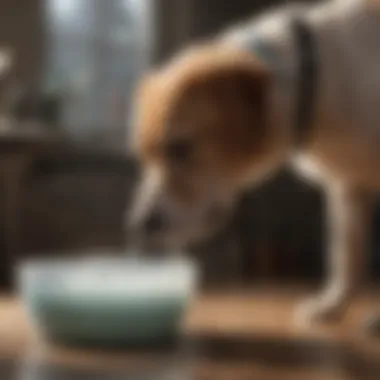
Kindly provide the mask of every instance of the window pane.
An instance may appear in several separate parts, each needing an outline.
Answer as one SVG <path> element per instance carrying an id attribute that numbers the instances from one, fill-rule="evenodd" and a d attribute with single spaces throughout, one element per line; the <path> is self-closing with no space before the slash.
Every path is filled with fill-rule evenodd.
<path id="1" fill-rule="evenodd" d="M 143 67 L 143 50 L 145 34 L 142 30 L 144 11 L 144 0 L 50 0 L 47 11 L 50 34 L 50 46 L 48 56 L 46 86 L 64 90 L 68 95 L 64 112 L 64 125 L 74 136 L 100 129 L 113 133 L 120 133 L 126 123 L 128 102 L 135 80 L 139 73 L 139 68 Z"/>

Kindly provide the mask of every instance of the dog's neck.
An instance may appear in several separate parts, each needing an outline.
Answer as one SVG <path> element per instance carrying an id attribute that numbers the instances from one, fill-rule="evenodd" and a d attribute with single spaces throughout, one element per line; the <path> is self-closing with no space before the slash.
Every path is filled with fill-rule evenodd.
<path id="1" fill-rule="evenodd" d="M 332 0 L 314 6 L 306 5 L 289 5 L 280 7 L 254 19 L 247 24 L 235 27 L 224 35 L 225 40 L 249 50 L 263 62 L 272 73 L 274 78 L 270 104 L 272 122 L 276 125 L 276 139 L 280 140 L 277 145 L 288 147 L 288 155 L 290 156 L 308 149 L 318 131 L 317 125 L 320 121 L 320 114 L 331 114 L 330 110 L 323 109 L 330 106 L 326 104 L 321 104 L 321 99 L 326 98 L 323 87 L 323 81 L 318 81 L 316 91 L 311 110 L 313 114 L 307 125 L 301 126 L 302 132 L 307 132 L 300 140 L 299 127 L 297 120 L 299 109 L 299 49 L 292 25 L 295 19 L 303 20 L 310 28 L 311 33 L 315 34 L 316 46 L 319 69 L 323 71 L 323 64 L 324 60 L 323 53 L 319 51 L 319 42 L 323 44 L 323 40 L 331 37 L 332 25 L 339 24 L 339 20 L 346 17 L 353 13 L 353 9 L 363 7 L 364 0 Z"/>
<path id="2" fill-rule="evenodd" d="M 250 47 L 255 56 L 259 57 L 272 73 L 274 80 L 273 96 L 271 109 L 278 112 L 277 124 L 283 120 L 285 131 L 290 131 L 292 150 L 302 150 L 308 143 L 312 136 L 317 106 L 317 98 L 319 67 L 319 57 L 318 46 L 313 28 L 306 16 L 306 10 L 298 8 L 292 8 L 279 19 L 271 27 L 269 23 L 264 31 L 254 36 Z"/>
<path id="3" fill-rule="evenodd" d="M 340 117 L 339 110 L 337 106 L 339 91 L 331 91 L 334 80 L 331 76 L 329 68 L 330 63 L 331 47 L 339 44 L 339 28 L 347 24 L 354 25 L 368 6 L 367 0 L 332 0 L 315 6 L 296 5 L 281 7 L 249 22 L 248 24 L 235 27 L 222 36 L 223 41 L 250 51 L 264 63 L 272 73 L 274 78 L 269 106 L 272 129 L 268 150 L 268 165 L 270 173 L 286 162 L 293 164 L 294 159 L 300 156 L 321 154 L 320 145 L 331 137 L 329 125 L 336 117 Z M 298 62 L 297 48 L 291 24 L 295 17 L 300 17 L 307 22 L 314 33 L 318 44 L 319 64 L 319 72 L 317 96 L 314 100 L 314 116 L 313 125 L 309 127 L 307 139 L 300 145 L 298 131 L 295 124 L 298 98 L 297 94 Z"/>
<path id="4" fill-rule="evenodd" d="M 255 19 L 245 25 L 236 27 L 225 34 L 225 41 L 248 50 L 261 60 L 262 62 L 272 74 L 273 78 L 270 102 L 270 111 L 271 124 L 275 126 L 275 139 L 279 141 L 273 143 L 281 147 L 292 147 L 289 151 L 294 148 L 298 139 L 295 123 L 297 107 L 297 79 L 298 75 L 297 68 L 298 62 L 297 55 L 291 23 L 295 16 L 305 12 L 305 8 L 300 6 L 293 5 L 279 8 Z"/>

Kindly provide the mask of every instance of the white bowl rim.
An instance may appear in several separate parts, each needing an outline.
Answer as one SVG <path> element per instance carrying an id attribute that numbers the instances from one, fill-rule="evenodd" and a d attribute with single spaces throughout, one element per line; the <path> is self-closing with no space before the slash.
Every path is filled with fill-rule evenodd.
<path id="1" fill-rule="evenodd" d="M 100 264 L 113 265 L 117 263 L 128 265 L 151 267 L 152 265 L 161 267 L 166 266 L 173 266 L 194 268 L 196 264 L 195 260 L 185 256 L 175 255 L 170 255 L 163 257 L 147 257 L 134 255 L 132 256 L 123 256 L 119 254 L 110 254 L 104 255 L 104 250 L 90 250 L 86 251 L 78 251 L 79 254 L 75 256 L 60 255 L 57 251 L 55 255 L 47 254 L 43 256 L 24 259 L 19 261 L 16 267 L 18 270 L 29 269 L 48 269 L 57 265 L 61 266 L 70 267 L 73 265 L 89 265 Z"/>
<path id="2" fill-rule="evenodd" d="M 61 283 L 67 283 L 66 274 L 77 278 L 86 275 L 95 276 L 99 273 L 96 269 L 105 270 L 110 269 L 116 275 L 132 274 L 132 276 L 136 274 L 135 270 L 139 270 L 142 276 L 147 275 L 151 276 L 153 272 L 155 278 L 164 279 L 170 283 L 178 283 L 179 287 L 183 286 L 193 288 L 198 281 L 199 271 L 193 260 L 185 258 L 167 258 L 160 260 L 156 259 L 107 256 L 87 256 L 79 260 L 71 257 L 65 258 L 54 257 L 45 259 L 32 259 L 21 261 L 17 268 L 17 277 L 19 286 L 21 291 L 31 284 L 35 283 L 44 278 L 44 276 L 58 275 L 57 279 Z M 154 269 L 155 272 L 150 271 Z"/>

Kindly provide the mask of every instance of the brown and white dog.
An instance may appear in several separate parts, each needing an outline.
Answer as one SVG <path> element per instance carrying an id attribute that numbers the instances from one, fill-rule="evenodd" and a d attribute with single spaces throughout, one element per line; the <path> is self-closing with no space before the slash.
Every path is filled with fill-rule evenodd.
<path id="1" fill-rule="evenodd" d="M 321 185 L 326 193 L 330 235 L 328 276 L 323 291 L 299 310 L 305 319 L 323 319 L 341 315 L 359 284 L 365 267 L 365 242 L 369 227 L 370 201 L 380 188 L 380 6 L 375 0 L 333 0 L 313 7 L 296 6 L 279 9 L 204 43 L 191 47 L 143 79 L 136 96 L 133 146 L 141 160 L 144 172 L 132 222 L 140 226 L 148 239 L 160 239 L 169 244 L 178 244 L 211 232 L 223 219 L 241 190 L 264 179 L 285 162 L 291 162 L 302 176 Z M 306 137 L 300 141 L 295 123 L 299 98 L 297 48 L 291 23 L 296 17 L 309 27 L 318 51 L 318 78 L 313 105 L 314 112 Z"/>

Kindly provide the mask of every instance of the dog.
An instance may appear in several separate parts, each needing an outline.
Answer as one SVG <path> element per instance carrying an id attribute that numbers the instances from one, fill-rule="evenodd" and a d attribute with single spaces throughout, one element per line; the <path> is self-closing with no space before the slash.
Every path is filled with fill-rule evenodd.
<path id="1" fill-rule="evenodd" d="M 363 279 L 366 265 L 365 254 L 372 202 L 380 188 L 380 5 L 376 0 L 332 0 L 316 5 L 297 5 L 280 7 L 228 30 L 214 38 L 186 48 L 164 65 L 153 70 L 142 79 L 135 96 L 132 147 L 143 168 L 143 174 L 130 220 L 147 240 L 179 245 L 212 233 L 228 215 L 240 193 L 246 188 L 262 182 L 284 164 L 289 162 L 301 177 L 321 187 L 325 193 L 329 228 L 328 271 L 321 293 L 300 306 L 296 315 L 307 321 L 325 321 L 342 317 Z"/>

